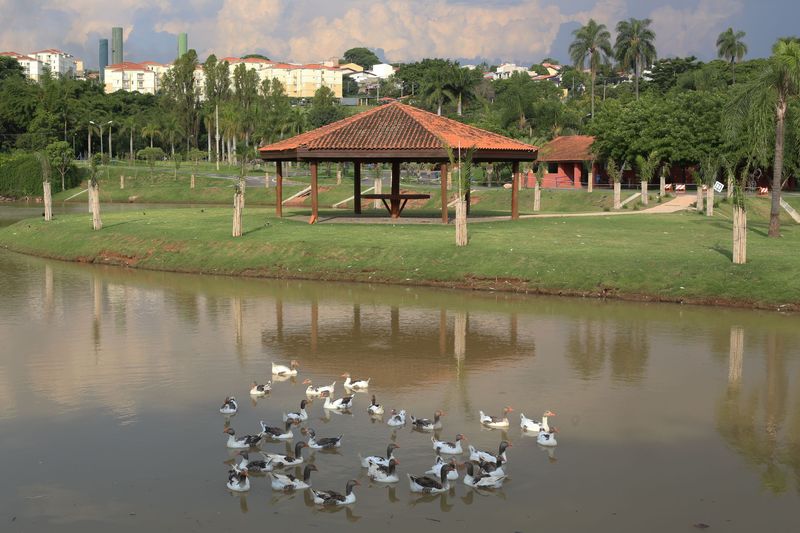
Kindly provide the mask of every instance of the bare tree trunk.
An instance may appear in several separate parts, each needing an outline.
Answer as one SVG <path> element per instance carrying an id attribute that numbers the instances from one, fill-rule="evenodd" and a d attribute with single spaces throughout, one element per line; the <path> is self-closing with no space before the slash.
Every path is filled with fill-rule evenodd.
<path id="1" fill-rule="evenodd" d="M 696 194 L 696 210 L 698 213 L 702 213 L 704 209 L 703 202 L 703 194 L 702 185 L 698 183 Z"/>
<path id="2" fill-rule="evenodd" d="M 340 162 L 337 166 L 336 183 L 337 185 L 341 185 L 342 181 L 342 169 L 341 164 Z"/>
<path id="3" fill-rule="evenodd" d="M 665 186 L 666 188 L 666 179 L 664 175 L 660 176 L 659 187 L 659 195 L 660 197 L 664 197 L 666 193 Z"/>
<path id="4" fill-rule="evenodd" d="M 726 196 L 729 200 L 733 195 L 734 179 L 732 176 L 729 176 L 727 182 L 727 189 Z"/>
<path id="5" fill-rule="evenodd" d="M 125 188 L 125 176 L 121 174 L 120 177 L 120 190 L 124 190 Z"/>
<path id="6" fill-rule="evenodd" d="M 589 193 L 593 192 L 594 173 L 593 170 L 591 163 L 590 166 L 588 173 L 587 188 L 587 192 Z"/>
<path id="7" fill-rule="evenodd" d="M 46 221 L 52 221 L 52 204 L 51 185 L 51 181 L 44 181 L 43 184 L 44 217 Z"/>
<path id="8" fill-rule="evenodd" d="M 649 204 L 648 191 L 648 182 L 646 181 L 641 181 L 641 202 L 644 206 Z"/>
<path id="9" fill-rule="evenodd" d="M 235 190 L 234 199 L 234 209 L 232 231 L 232 237 L 240 237 L 242 234 L 242 214 L 243 196 L 241 188 L 237 186 Z"/>
<path id="10" fill-rule="evenodd" d="M 447 191 L 452 190 L 452 173 L 453 172 L 449 171 L 447 173 L 446 179 L 447 177 Z"/>
<path id="11" fill-rule="evenodd" d="M 93 212 L 93 198 L 94 190 L 92 186 L 90 181 L 87 185 L 88 205 L 88 212 L 91 213 Z"/>
<path id="12" fill-rule="evenodd" d="M 614 182 L 614 186 L 613 207 L 615 209 L 621 209 L 621 183 L 617 181 L 618 182 Z"/>
<path id="13" fill-rule="evenodd" d="M 190 179 L 190 189 L 195 189 L 195 175 L 196 174 L 192 173 Z"/>
<path id="14" fill-rule="evenodd" d="M 93 230 L 100 230 L 102 227 L 102 222 L 100 216 L 99 191 L 99 184 L 93 184 L 95 185 L 90 185 L 90 189 L 93 189 L 92 196 L 92 224 Z"/>
<path id="15" fill-rule="evenodd" d="M 374 180 L 374 187 L 373 194 L 382 194 L 382 189 L 381 168 L 380 164 L 376 162 L 376 174 Z M 380 199 L 375 199 L 373 203 L 373 209 L 380 209 L 382 203 Z"/>
<path id="16" fill-rule="evenodd" d="M 533 212 L 540 212 L 541 200 L 541 189 L 537 178 L 534 187 L 534 199 Z"/>
<path id="17" fill-rule="evenodd" d="M 733 264 L 746 264 L 746 241 L 747 221 L 746 212 L 741 206 L 734 206 L 733 217 Z"/>
<path id="18" fill-rule="evenodd" d="M 706 216 L 712 217 L 714 213 L 714 196 L 715 192 L 713 186 L 707 187 L 706 196 Z"/>
<path id="19" fill-rule="evenodd" d="M 782 183 L 783 165 L 783 159 L 785 119 L 787 103 L 781 98 L 777 107 L 777 117 L 775 147 L 774 157 L 770 221 L 768 235 L 770 237 L 780 237 L 780 204 Z"/>
<path id="20" fill-rule="evenodd" d="M 466 207 L 466 201 L 460 198 L 456 203 L 456 217 L 455 221 L 456 233 L 456 245 L 460 247 L 466 246 L 468 243 L 467 224 Z"/>
<path id="21" fill-rule="evenodd" d="M 209 129 L 207 132 L 207 157 L 209 162 L 211 162 L 212 155 L 211 142 L 211 133 Z"/>
<path id="22" fill-rule="evenodd" d="M 269 189 L 270 187 L 270 177 L 267 168 L 267 163 L 265 163 L 265 189 Z"/>

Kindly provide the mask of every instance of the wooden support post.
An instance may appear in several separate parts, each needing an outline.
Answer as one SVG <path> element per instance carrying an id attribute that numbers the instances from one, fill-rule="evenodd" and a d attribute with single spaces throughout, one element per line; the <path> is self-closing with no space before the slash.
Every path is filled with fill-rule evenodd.
<path id="1" fill-rule="evenodd" d="M 392 161 L 391 180 L 391 195 L 397 198 L 391 198 L 391 218 L 395 219 L 399 218 L 400 208 L 400 201 L 399 197 L 400 191 L 400 161 Z"/>
<path id="2" fill-rule="evenodd" d="M 519 162 L 515 160 L 512 164 L 512 185 L 511 192 L 512 190 L 511 207 L 511 216 L 512 220 L 516 220 L 519 218 L 518 199 L 518 194 L 520 175 Z"/>
<path id="3" fill-rule="evenodd" d="M 282 161 L 276 161 L 276 217 L 282 217 L 282 176 Z"/>
<path id="4" fill-rule="evenodd" d="M 354 168 L 354 214 L 361 214 L 361 164 L 358 160 L 353 162 Z"/>
<path id="5" fill-rule="evenodd" d="M 314 161 L 310 163 L 311 177 L 311 189 L 312 213 L 309 221 L 310 225 L 316 223 L 318 219 L 318 163 Z"/>
<path id="6" fill-rule="evenodd" d="M 444 162 L 440 167 L 441 196 L 441 208 L 442 224 L 448 224 L 447 197 L 447 183 L 448 165 Z"/>

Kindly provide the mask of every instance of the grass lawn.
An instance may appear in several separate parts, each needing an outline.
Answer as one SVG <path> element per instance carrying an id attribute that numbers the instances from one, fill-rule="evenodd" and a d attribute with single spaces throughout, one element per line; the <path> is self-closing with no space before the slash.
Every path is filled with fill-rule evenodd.
<path id="1" fill-rule="evenodd" d="M 496 290 L 600 295 L 702 303 L 719 303 L 800 309 L 800 278 L 797 274 L 800 226 L 785 224 L 781 239 L 767 239 L 767 221 L 754 210 L 748 229 L 748 265 L 734 266 L 730 260 L 732 231 L 722 203 L 713 220 L 694 213 L 573 218 L 528 219 L 515 222 L 498 221 L 469 225 L 470 243 L 465 249 L 454 246 L 454 227 L 435 224 L 358 224 L 324 223 L 311 226 L 300 220 L 275 219 L 271 208 L 245 208 L 243 238 L 230 237 L 232 208 L 190 208 L 103 214 L 104 229 L 93 233 L 88 213 L 62 216 L 49 223 L 29 219 L 0 230 L 0 245 L 20 252 L 69 260 L 119 264 L 148 269 L 238 275 L 425 284 Z"/>

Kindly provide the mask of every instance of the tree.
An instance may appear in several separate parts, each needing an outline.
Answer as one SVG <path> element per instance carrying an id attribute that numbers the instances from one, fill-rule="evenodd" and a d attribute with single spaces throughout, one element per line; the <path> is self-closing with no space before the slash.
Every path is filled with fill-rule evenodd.
<path id="1" fill-rule="evenodd" d="M 187 154 L 187 159 L 192 162 L 192 172 L 190 180 L 190 188 L 193 189 L 195 188 L 195 178 L 198 170 L 199 162 L 207 155 L 204 151 L 197 149 L 191 149 Z"/>
<path id="2" fill-rule="evenodd" d="M 145 160 L 150 168 L 151 176 L 155 168 L 157 160 L 162 160 L 165 156 L 164 152 L 161 148 L 157 147 L 149 147 L 139 150 L 137 153 L 137 157 L 140 159 Z"/>
<path id="3" fill-rule="evenodd" d="M 343 117 L 341 109 L 337 103 L 335 96 L 332 90 L 325 86 L 321 86 L 315 93 L 308 114 L 308 119 L 312 126 L 316 128 L 335 122 Z"/>
<path id="4" fill-rule="evenodd" d="M 90 160 L 89 175 L 89 186 L 91 198 L 92 224 L 93 230 L 100 230 L 102 227 L 102 222 L 100 217 L 99 194 L 99 179 L 98 181 L 99 166 L 102 160 L 102 154 L 94 154 Z"/>
<path id="5" fill-rule="evenodd" d="M 141 134 L 150 138 L 150 148 L 153 148 L 153 137 L 161 137 L 162 131 L 158 125 L 155 121 L 151 121 L 146 124 L 141 130 Z"/>
<path id="6" fill-rule="evenodd" d="M 760 76 L 747 83 L 732 101 L 727 118 L 732 121 L 733 127 L 724 128 L 735 136 L 739 135 L 739 142 L 750 144 L 752 153 L 762 162 L 768 160 L 771 154 L 773 171 L 769 233 L 770 237 L 780 237 L 780 207 L 784 160 L 784 148 L 787 116 L 791 104 L 797 101 L 800 94 L 800 41 L 788 39 L 779 39 L 773 48 L 773 54 Z M 774 141 L 774 151 L 770 152 L 770 141 Z"/>
<path id="7" fill-rule="evenodd" d="M 621 180 L 623 172 L 625 168 L 625 164 L 624 161 L 621 167 L 617 167 L 615 160 L 613 158 L 609 158 L 606 165 L 606 171 L 613 184 L 614 191 L 613 204 L 614 209 L 621 209 Z"/>
<path id="8" fill-rule="evenodd" d="M 200 121 L 199 105 L 200 99 L 200 89 L 195 82 L 195 70 L 199 64 L 196 51 L 191 48 L 187 53 L 176 59 L 171 69 L 164 75 L 162 84 L 167 101 L 171 104 L 173 111 L 176 115 L 181 126 L 187 136 L 187 144 L 196 147 Z"/>
<path id="9" fill-rule="evenodd" d="M 35 153 L 35 157 L 40 163 L 43 182 L 43 199 L 45 211 L 44 214 L 45 221 L 52 221 L 52 206 L 51 183 L 50 177 L 51 171 L 51 166 L 48 156 L 45 152 L 41 151 Z"/>
<path id="10" fill-rule="evenodd" d="M 594 117 L 595 105 L 595 86 L 596 74 L 600 64 L 607 64 L 613 52 L 610 41 L 610 34 L 604 24 L 598 24 L 594 19 L 590 19 L 586 25 L 573 31 L 574 39 L 569 48 L 570 56 L 576 68 L 583 70 L 586 60 L 588 60 L 591 76 L 591 116 Z"/>
<path id="11" fill-rule="evenodd" d="M 177 180 L 177 174 L 182 162 L 182 156 L 178 153 L 179 154 L 174 154 L 172 155 L 172 159 L 174 167 L 174 179 Z"/>
<path id="12" fill-rule="evenodd" d="M 256 134 L 265 142 L 271 143 L 283 138 L 289 128 L 288 122 L 292 111 L 291 103 L 283 85 L 278 79 L 266 79 L 261 84 L 261 102 L 259 106 L 261 117 Z"/>
<path id="13" fill-rule="evenodd" d="M 740 60 L 746 55 L 748 50 L 747 45 L 741 40 L 745 37 L 746 33 L 742 31 L 738 31 L 734 32 L 733 28 L 729 28 L 719 35 L 716 42 L 718 57 L 730 61 L 733 79 L 733 84 L 735 84 L 735 63 Z"/>
<path id="14" fill-rule="evenodd" d="M 451 93 L 455 96 L 457 103 L 457 115 L 462 117 L 462 105 L 464 101 L 474 98 L 475 94 L 475 88 L 481 79 L 479 71 L 456 66 L 455 65 L 451 72 L 448 84 Z"/>
<path id="15" fill-rule="evenodd" d="M 0 81 L 13 77 L 19 79 L 24 79 L 24 69 L 15 58 L 6 56 L 0 56 Z"/>
<path id="16" fill-rule="evenodd" d="M 62 141 L 58 141 L 47 145 L 46 152 L 50 167 L 55 168 L 59 173 L 61 177 L 61 191 L 65 190 L 65 178 L 71 167 L 74 157 L 74 153 L 69 143 Z"/>
<path id="17" fill-rule="evenodd" d="M 359 65 L 365 69 L 369 69 L 374 65 L 382 63 L 375 53 L 364 47 L 356 47 L 348 50 L 343 54 L 343 59 L 345 63 L 353 63 Z"/>
<path id="18" fill-rule="evenodd" d="M 660 160 L 658 153 L 654 151 L 646 158 L 640 155 L 637 155 L 636 160 L 636 167 L 637 167 L 641 183 L 641 198 L 642 204 L 647 205 L 648 203 L 648 185 L 654 176 L 659 166 Z"/>
<path id="19" fill-rule="evenodd" d="M 449 87 L 450 77 L 450 69 L 437 69 L 427 73 L 426 77 L 423 82 L 423 93 L 428 104 L 437 110 L 437 115 L 441 116 L 442 112 L 442 107 L 445 102 L 454 100 L 455 96 Z"/>
<path id="20" fill-rule="evenodd" d="M 631 18 L 626 21 L 620 21 L 616 27 L 617 35 L 614 47 L 614 55 L 624 69 L 634 71 L 635 89 L 636 98 L 639 99 L 639 79 L 644 68 L 656 60 L 657 56 L 655 47 L 653 43 L 656 37 L 655 32 L 650 29 L 651 19 L 639 19 Z"/>
<path id="21" fill-rule="evenodd" d="M 136 116 L 130 116 L 125 118 L 120 121 L 120 131 L 125 131 L 129 133 L 129 151 L 130 153 L 129 157 L 132 163 L 135 161 L 134 140 L 134 134 L 138 127 L 138 121 Z"/>
<path id="22" fill-rule="evenodd" d="M 175 141 L 177 137 L 186 134 L 179 120 L 173 113 L 168 113 L 163 116 L 162 123 L 162 131 L 164 135 L 170 142 L 170 156 L 175 156 Z"/>

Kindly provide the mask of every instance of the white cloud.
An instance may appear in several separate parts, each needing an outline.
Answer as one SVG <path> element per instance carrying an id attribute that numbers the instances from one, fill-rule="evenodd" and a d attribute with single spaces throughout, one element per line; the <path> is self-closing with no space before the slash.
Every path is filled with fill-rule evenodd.
<path id="1" fill-rule="evenodd" d="M 715 45 L 718 34 L 729 26 L 728 21 L 743 10 L 745 4 L 740 0 L 700 0 L 694 8 L 677 9 L 669 6 L 657 8 L 651 13 L 650 17 L 653 21 L 653 28 L 657 36 L 657 48 L 660 57 L 673 56 L 686 56 L 691 55 L 711 57 L 716 56 L 716 49 Z"/>

